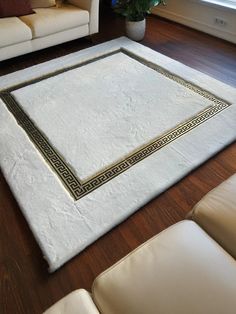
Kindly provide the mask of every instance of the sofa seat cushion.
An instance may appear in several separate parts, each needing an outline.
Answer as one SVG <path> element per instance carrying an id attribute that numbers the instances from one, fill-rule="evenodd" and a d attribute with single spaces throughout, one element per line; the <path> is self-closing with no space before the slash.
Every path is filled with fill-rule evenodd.
<path id="1" fill-rule="evenodd" d="M 236 173 L 214 189 L 208 193 L 196 204 L 191 213 L 190 217 L 196 222 L 212 237 L 223 246 L 236 260 Z"/>
<path id="2" fill-rule="evenodd" d="M 26 15 L 19 18 L 30 27 L 32 31 L 33 38 L 37 38 L 42 37 L 69 29 L 84 25 L 89 23 L 89 12 L 81 9 L 72 5 L 67 4 L 59 8 L 55 7 L 45 8 L 38 8 L 33 10 L 37 13 L 33 15 Z"/>
<path id="3" fill-rule="evenodd" d="M 172 226 L 145 243 L 95 279 L 92 292 L 93 298 L 101 314 L 169 314 L 173 313 L 178 314 L 220 314 L 224 313 L 235 314 L 236 304 L 235 292 L 236 288 L 236 264 L 234 259 L 225 251 L 202 229 L 195 223 L 191 221 L 184 221 Z"/>
<path id="4" fill-rule="evenodd" d="M 1 48 L 7 46 L 8 46 L 22 42 L 28 41 L 32 39 L 32 33 L 30 28 L 22 22 L 19 18 L 15 17 L 8 17 L 10 18 L 6 18 L 0 19 L 0 46 Z"/>

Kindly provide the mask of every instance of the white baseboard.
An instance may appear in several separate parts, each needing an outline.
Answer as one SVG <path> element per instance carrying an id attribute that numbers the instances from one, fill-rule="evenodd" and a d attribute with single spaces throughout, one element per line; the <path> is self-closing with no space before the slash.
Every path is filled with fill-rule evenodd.
<path id="1" fill-rule="evenodd" d="M 154 8 L 152 12 L 154 14 L 168 19 L 179 23 L 187 26 L 201 31 L 212 35 L 226 40 L 231 42 L 236 43 L 236 37 L 235 33 L 230 32 L 226 30 L 223 30 L 213 26 L 193 19 L 185 16 L 174 13 L 175 12 L 168 11 L 164 9 L 160 9 L 160 7 L 156 8 Z"/>

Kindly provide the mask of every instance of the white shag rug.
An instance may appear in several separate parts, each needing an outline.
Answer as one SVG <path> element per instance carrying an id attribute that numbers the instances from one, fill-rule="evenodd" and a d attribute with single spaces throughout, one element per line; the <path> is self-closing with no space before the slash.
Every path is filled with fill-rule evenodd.
<path id="1" fill-rule="evenodd" d="M 0 82 L 0 166 L 36 238 L 52 272 L 102 235 L 173 184 L 227 145 L 236 139 L 236 90 L 222 83 L 124 37 L 123 37 L 112 41 L 1 77 Z"/>

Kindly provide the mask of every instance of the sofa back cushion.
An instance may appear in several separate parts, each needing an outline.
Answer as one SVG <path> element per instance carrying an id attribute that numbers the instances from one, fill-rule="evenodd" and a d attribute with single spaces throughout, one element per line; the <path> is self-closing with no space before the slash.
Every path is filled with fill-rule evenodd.
<path id="1" fill-rule="evenodd" d="M 34 12 L 31 7 L 30 1 L 28 0 L 0 0 L 0 18 L 16 16 L 19 16 L 26 15 L 34 13 Z"/>
<path id="2" fill-rule="evenodd" d="M 76 28 L 80 26 L 84 26 L 87 30 L 89 21 L 89 12 L 85 10 L 81 10 L 80 8 L 70 5 L 66 5 L 59 9 L 53 7 L 46 9 L 41 8 L 35 9 L 36 14 L 20 17 L 21 21 L 27 25 L 32 31 L 33 39 L 36 38 L 48 36 L 54 34 L 68 30 Z"/>
<path id="3" fill-rule="evenodd" d="M 31 6 L 33 8 L 44 8 L 51 7 L 56 5 L 56 1 L 54 0 L 30 0 Z"/>

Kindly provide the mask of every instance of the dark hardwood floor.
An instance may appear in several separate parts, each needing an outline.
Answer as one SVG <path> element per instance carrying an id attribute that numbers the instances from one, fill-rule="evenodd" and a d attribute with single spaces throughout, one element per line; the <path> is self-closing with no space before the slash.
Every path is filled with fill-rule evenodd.
<path id="1" fill-rule="evenodd" d="M 155 199 L 97 241 L 53 274 L 47 273 L 47 267 L 39 248 L 2 174 L 0 174 L 0 303 L 0 312 L 10 314 L 39 314 L 55 302 L 73 290 L 84 287 L 89 290 L 94 279 L 97 275 L 142 243 L 165 228 L 182 219 L 197 201 L 211 189 L 236 172 L 236 142 L 215 156 L 160 196 Z M 164 54 L 226 83 L 236 87 L 236 49 L 235 45 L 174 23 L 153 16 L 148 19 L 146 36 L 142 43 Z M 123 20 L 114 16 L 104 8 L 101 12 L 101 23 L 100 34 L 93 36 L 93 43 L 86 39 L 82 39 L 2 62 L 0 66 L 0 76 L 15 71 L 114 38 L 124 34 L 124 25 Z"/>

